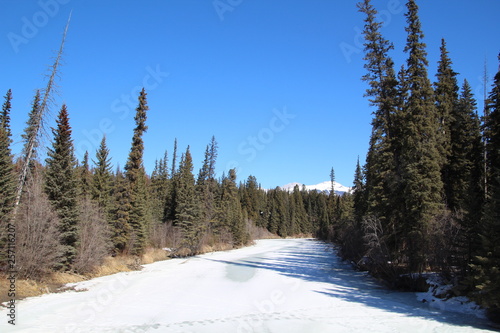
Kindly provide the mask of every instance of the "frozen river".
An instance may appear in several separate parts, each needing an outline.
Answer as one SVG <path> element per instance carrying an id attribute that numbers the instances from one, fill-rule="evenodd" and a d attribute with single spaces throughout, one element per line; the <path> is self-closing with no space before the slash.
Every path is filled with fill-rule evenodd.
<path id="1" fill-rule="evenodd" d="M 336 257 L 331 246 L 317 241 L 302 239 L 260 240 L 253 246 L 232 251 L 207 254 L 187 259 L 173 259 L 144 266 L 142 271 L 121 273 L 76 284 L 78 292 L 72 291 L 32 298 L 18 302 L 16 326 L 8 325 L 5 308 L 0 309 L 0 332 L 170 332 L 346 332 L 472 332 L 489 331 L 484 321 L 475 317 L 433 309 L 417 301 L 415 294 L 386 290 L 364 273 L 356 271 Z"/>

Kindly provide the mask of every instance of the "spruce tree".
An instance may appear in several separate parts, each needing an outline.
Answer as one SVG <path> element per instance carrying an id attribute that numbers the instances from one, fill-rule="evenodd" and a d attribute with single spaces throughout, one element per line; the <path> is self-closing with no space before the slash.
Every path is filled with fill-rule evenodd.
<path id="1" fill-rule="evenodd" d="M 363 78 L 370 86 L 366 93 L 375 109 L 372 122 L 372 131 L 364 171 L 360 168 L 356 171 L 358 184 L 363 189 L 354 193 L 355 207 L 354 217 L 360 228 L 360 223 L 365 216 L 379 220 L 384 232 L 384 236 L 390 245 L 391 252 L 401 253 L 401 246 L 400 239 L 403 204 L 401 198 L 403 194 L 402 169 L 402 161 L 403 149 L 401 141 L 403 135 L 404 111 L 402 106 L 406 99 L 405 71 L 401 71 L 397 77 L 394 67 L 394 62 L 388 53 L 393 49 L 393 45 L 381 35 L 382 22 L 377 21 L 377 12 L 368 0 L 364 0 L 357 8 L 366 15 L 364 32 L 365 42 L 365 68 L 368 72 Z M 340 222 L 341 220 L 339 208 L 334 218 Z M 364 184 L 359 183 L 364 177 Z"/>
<path id="2" fill-rule="evenodd" d="M 168 154 L 165 150 L 164 156 L 160 160 L 155 162 L 155 168 L 151 176 L 151 206 L 153 217 L 156 222 L 165 222 L 165 207 L 167 203 L 168 198 L 170 181 L 169 182 L 168 159 Z"/>
<path id="3" fill-rule="evenodd" d="M 282 189 L 278 187 L 268 192 L 268 199 L 267 201 L 268 205 L 266 209 L 269 215 L 268 218 L 268 230 L 273 233 L 277 234 L 281 237 L 286 237 L 292 234 L 290 220 L 289 209 L 287 206 L 286 197 L 289 194 L 285 191 L 281 190 Z"/>
<path id="4" fill-rule="evenodd" d="M 174 146 L 173 153 L 171 170 L 170 175 L 171 179 L 169 188 L 169 192 L 167 202 L 164 211 L 165 211 L 164 216 L 165 221 L 170 221 L 175 222 L 176 218 L 177 190 L 178 177 L 177 162 L 177 138 L 174 141 Z"/>
<path id="5" fill-rule="evenodd" d="M 332 226 L 328 208 L 328 204 L 327 200 L 332 196 L 331 194 L 327 197 L 324 195 L 320 195 L 317 199 L 317 205 L 316 203 L 317 208 L 315 212 L 315 217 L 311 216 L 311 212 L 308 212 L 311 219 L 317 219 L 317 231 L 319 238 L 325 240 L 329 241 L 333 241 L 333 239 L 330 239 L 331 235 L 331 226 Z"/>
<path id="6" fill-rule="evenodd" d="M 443 183 L 441 177 L 440 158 L 437 146 L 438 118 L 434 102 L 434 93 L 428 77 L 425 44 L 422 40 L 424 36 L 418 14 L 418 7 L 414 0 L 409 0 L 407 4 L 408 11 L 406 15 L 408 25 L 406 29 L 408 35 L 405 50 L 408 54 L 407 67 L 407 75 L 409 91 L 408 100 L 404 107 L 405 119 L 403 126 L 402 149 L 402 169 L 404 210 L 404 237 L 407 244 L 407 254 L 409 261 L 409 269 L 413 272 L 422 272 L 426 261 L 427 229 L 442 208 Z"/>
<path id="7" fill-rule="evenodd" d="M 397 87 L 398 83 L 394 69 L 394 62 L 388 53 L 393 49 L 393 45 L 381 35 L 382 23 L 376 20 L 378 14 L 369 0 L 365 0 L 357 6 L 366 16 L 363 34 L 365 38 L 365 68 L 368 73 L 362 77 L 370 86 L 366 93 L 375 109 L 372 124 L 372 129 L 365 171 L 366 185 L 367 214 L 376 216 L 387 225 L 394 224 L 396 219 L 393 217 L 394 207 L 399 199 L 399 193 L 400 185 L 396 174 L 399 169 L 400 151 L 399 139 L 400 131 Z"/>
<path id="8" fill-rule="evenodd" d="M 182 156 L 176 181 L 177 194 L 176 199 L 176 218 L 175 222 L 177 226 L 179 226 L 183 233 L 183 242 L 184 246 L 191 250 L 192 253 L 196 253 L 199 249 L 200 241 L 203 230 L 200 221 L 200 208 L 196 193 L 194 176 L 192 172 L 193 166 L 190 150 L 188 145 L 186 152 Z"/>
<path id="9" fill-rule="evenodd" d="M 61 244 L 64 248 L 64 252 L 60 262 L 61 268 L 68 269 L 76 256 L 77 235 L 78 211 L 77 203 L 78 191 L 78 182 L 75 170 L 77 163 L 74 154 L 73 142 L 71 136 L 71 129 L 66 105 L 63 105 L 57 119 L 57 127 L 52 130 L 54 137 L 52 146 L 48 151 L 48 156 L 46 160 L 45 188 L 48 198 L 60 219 L 59 229 L 61 234 Z"/>
<path id="10" fill-rule="evenodd" d="M 7 224 L 11 219 L 11 213 L 13 209 L 15 200 L 16 181 L 14 171 L 13 160 L 10 147 L 11 141 L 10 121 L 11 101 L 12 97 L 10 89 L 6 95 L 5 99 L 0 116 L 0 229 L 0 260 L 4 260 L 1 255 L 2 254 L 7 252 L 1 251 L 6 241 L 2 236 L 7 229 Z"/>
<path id="11" fill-rule="evenodd" d="M 483 175 L 483 156 L 480 126 L 480 122 L 477 115 L 476 102 L 473 96 L 470 86 L 465 79 L 457 106 L 452 110 L 450 127 L 451 151 L 448 160 L 448 190 L 447 199 L 448 207 L 456 214 L 456 218 L 462 227 L 458 239 L 459 243 L 457 245 L 459 253 L 454 256 L 461 259 L 460 266 L 464 274 L 469 271 L 469 266 L 472 262 L 473 254 L 477 251 L 479 228 L 483 199 L 482 179 Z"/>
<path id="12" fill-rule="evenodd" d="M 492 319 L 498 321 L 500 310 L 500 248 L 498 244 L 500 244 L 500 65 L 499 70 L 495 76 L 492 90 L 489 97 L 487 106 L 489 110 L 489 114 L 486 120 L 486 129 L 487 167 L 487 175 L 488 189 L 482 222 L 481 239 L 481 247 L 478 252 L 476 270 L 476 287 L 478 291 L 476 296 L 483 306 L 487 307 Z M 498 61 L 500 62 L 500 53 Z"/>
<path id="13" fill-rule="evenodd" d="M 217 142 L 213 136 L 210 143 L 206 148 L 204 161 L 202 167 L 199 172 L 196 184 L 197 194 L 202 207 L 200 219 L 204 224 L 210 228 L 213 226 L 216 213 L 216 205 L 215 200 L 217 193 L 217 182 L 215 178 L 215 167 L 217 155 Z"/>
<path id="14" fill-rule="evenodd" d="M 10 126 L 10 118 L 12 94 L 10 88 L 5 97 L 5 99 L 0 116 L 0 220 L 4 220 L 8 213 L 12 210 L 15 197 L 15 179 L 13 161 L 10 146 L 12 142 Z"/>
<path id="15" fill-rule="evenodd" d="M 32 103 L 32 107 L 29 113 L 28 120 L 26 123 L 26 127 L 22 136 L 24 143 L 22 154 L 24 159 L 30 155 L 31 161 L 29 161 L 31 170 L 34 166 L 32 161 L 36 160 L 37 156 L 37 149 L 39 144 L 38 139 L 38 130 L 40 118 L 41 108 L 41 99 L 40 92 L 41 91 L 37 90 Z M 31 154 L 29 151 L 32 147 Z"/>
<path id="16" fill-rule="evenodd" d="M 293 235 L 308 234 L 312 232 L 312 226 L 306 212 L 303 199 L 302 194 L 298 185 L 296 185 L 293 190 L 290 200 L 290 213 L 292 229 L 290 230 Z"/>
<path id="17" fill-rule="evenodd" d="M 139 103 L 136 109 L 136 114 L 134 118 L 136 125 L 134 129 L 134 134 L 132 140 L 132 145 L 125 168 L 126 173 L 126 177 L 130 191 L 130 203 L 131 209 L 129 213 L 128 220 L 132 230 L 131 241 L 132 241 L 130 250 L 132 254 L 137 255 L 142 254 L 146 244 L 147 202 L 146 176 L 143 164 L 143 158 L 144 146 L 142 137 L 148 128 L 146 124 L 147 112 L 149 108 L 147 105 L 147 94 L 143 88 L 138 98 Z"/>
<path id="18" fill-rule="evenodd" d="M 10 116 L 12 105 L 11 106 L 12 97 L 12 93 L 11 89 L 9 89 L 6 94 L 4 103 L 2 106 L 2 110 L 0 116 L 0 126 L 5 130 L 8 137 L 10 138 L 12 134 L 10 128 Z"/>
<path id="19" fill-rule="evenodd" d="M 354 216 L 356 221 L 360 223 L 366 213 L 367 208 L 366 197 L 365 182 L 364 173 L 360 165 L 359 158 L 358 158 L 355 171 L 354 180 L 353 194 Z"/>
<path id="20" fill-rule="evenodd" d="M 127 246 L 129 243 L 132 231 L 129 223 L 130 217 L 130 212 L 132 208 L 130 202 L 130 191 L 129 184 L 124 175 L 118 167 L 114 178 L 113 191 L 113 200 L 112 217 L 110 220 L 110 227 L 111 238 L 115 254 L 116 253 L 120 253 L 126 250 Z"/>
<path id="21" fill-rule="evenodd" d="M 96 153 L 95 160 L 93 160 L 94 166 L 94 174 L 92 180 L 92 198 L 104 212 L 108 212 L 111 208 L 112 174 L 111 158 L 109 156 L 110 151 L 107 146 L 106 137 L 104 136 Z"/>
<path id="22" fill-rule="evenodd" d="M 487 195 L 490 197 L 494 196 L 495 192 L 500 188 L 500 184 L 496 182 L 500 176 L 500 109 L 499 111 L 500 103 L 500 69 L 499 72 L 495 75 L 492 90 L 487 101 L 487 115 L 485 121 L 485 133 L 487 157 L 487 172 L 486 176 L 488 185 L 488 190 Z M 500 61 L 500 54 L 499 56 L 499 63 Z"/>
<path id="23" fill-rule="evenodd" d="M 224 178 L 222 184 L 222 195 L 221 199 L 222 215 L 222 224 L 229 227 L 232 235 L 234 245 L 238 246 L 246 244 L 249 239 L 249 235 L 246 230 L 240 201 L 238 197 L 238 190 L 236 184 L 236 170 L 231 168 L 227 177 Z"/>
<path id="24" fill-rule="evenodd" d="M 438 63 L 437 77 L 437 81 L 434 85 L 438 122 L 437 145 L 441 159 L 442 177 L 445 195 L 449 208 L 453 210 L 457 208 L 452 198 L 454 194 L 452 188 L 454 185 L 451 179 L 454 175 L 450 168 L 454 168 L 452 164 L 449 160 L 452 153 L 452 130 L 451 126 L 454 121 L 453 117 L 455 116 L 458 102 L 458 92 L 459 90 L 456 77 L 457 73 L 452 70 L 452 63 L 447 50 L 445 40 L 442 38 L 440 50 L 440 59 Z"/>
<path id="25" fill-rule="evenodd" d="M 242 202 L 242 209 L 246 212 L 249 219 L 258 226 L 262 227 L 266 227 L 265 220 L 260 218 L 260 212 L 263 211 L 264 206 L 263 202 L 263 198 L 260 192 L 259 185 L 255 176 L 250 175 L 245 182 L 241 200 Z"/>
<path id="26" fill-rule="evenodd" d="M 92 173 L 90 169 L 89 162 L 89 156 L 87 151 L 86 151 L 81 165 L 77 168 L 78 172 L 78 176 L 80 191 L 80 193 L 84 199 L 91 195 L 92 185 Z"/>
<path id="27" fill-rule="evenodd" d="M 333 167 L 332 166 L 330 173 L 330 181 L 331 185 L 330 192 L 335 192 L 335 172 Z"/>

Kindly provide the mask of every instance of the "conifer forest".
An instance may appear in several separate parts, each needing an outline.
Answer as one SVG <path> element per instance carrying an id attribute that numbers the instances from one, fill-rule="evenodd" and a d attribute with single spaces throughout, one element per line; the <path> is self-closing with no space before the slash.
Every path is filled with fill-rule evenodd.
<path id="1" fill-rule="evenodd" d="M 36 91 L 29 110 L 12 110 L 11 102 L 17 91 L 5 91 L 0 116 L 0 273 L 9 271 L 9 250 L 13 246 L 8 231 L 15 228 L 16 269 L 20 279 L 42 280 L 53 272 L 91 273 L 110 257 L 127 256 L 135 258 L 138 264 L 148 249 L 169 249 L 171 256 L 184 257 L 212 251 L 247 246 L 255 239 L 267 237 L 313 237 L 336 244 L 342 257 L 397 290 L 425 290 L 424 272 L 438 272 L 453 282 L 453 295 L 466 295 L 488 310 L 491 318 L 500 318 L 500 140 L 500 70 L 495 76 L 486 98 L 484 110 L 479 110 L 469 81 L 460 82 L 445 40 L 441 41 L 439 62 L 429 64 L 416 0 L 406 1 L 406 45 L 395 45 L 384 37 L 377 10 L 369 0 L 363 0 L 357 5 L 364 18 L 364 67 L 365 97 L 373 112 L 366 164 L 353 166 L 354 185 L 350 192 L 340 195 L 334 192 L 335 171 L 329 172 L 333 190 L 321 192 L 297 186 L 291 190 L 261 188 L 257 175 L 239 180 L 236 168 L 219 176 L 216 172 L 218 152 L 217 132 L 207 143 L 204 156 L 192 156 L 190 147 L 179 147 L 176 140 L 157 161 L 151 173 L 146 172 L 143 162 L 145 132 L 162 130 L 149 122 L 148 92 L 144 89 L 136 96 L 135 127 L 130 129 L 130 148 L 126 164 L 121 168 L 115 164 L 105 135 L 96 151 L 88 151 L 82 160 L 76 160 L 72 136 L 72 105 L 57 106 L 55 127 L 48 129 L 44 127 L 50 112 L 54 80 L 60 73 L 59 61 L 63 54 L 64 38 L 45 87 Z M 21 138 L 13 138 L 10 128 L 10 116 L 13 111 L 26 113 L 26 126 Z M 23 142 L 22 153 L 13 155 L 10 146 L 14 140 Z M 407 61 L 397 65 L 391 55 L 402 51 Z M 428 67 L 438 68 L 435 77 L 429 77 Z M 202 161 L 200 170 L 194 170 L 193 160 Z M 41 135 L 47 135 L 47 147 L 42 147 Z"/>

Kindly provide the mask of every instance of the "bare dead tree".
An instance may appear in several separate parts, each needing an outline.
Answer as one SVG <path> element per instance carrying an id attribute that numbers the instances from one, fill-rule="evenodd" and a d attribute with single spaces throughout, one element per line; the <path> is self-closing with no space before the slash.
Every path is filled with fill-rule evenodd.
<path id="1" fill-rule="evenodd" d="M 54 64 L 49 68 L 51 69 L 49 78 L 43 94 L 43 98 L 39 108 L 35 113 L 34 118 L 34 130 L 27 139 L 28 141 L 28 148 L 25 153 L 16 191 L 16 198 L 14 203 L 13 216 L 16 216 L 18 208 L 26 181 L 28 176 L 29 167 L 38 137 L 42 129 L 44 118 L 48 111 L 49 105 L 55 84 L 55 79 L 58 75 L 58 71 L 62 56 L 66 37 L 71 17 L 71 12 L 70 14 L 63 35 L 59 50 L 55 59 Z"/>

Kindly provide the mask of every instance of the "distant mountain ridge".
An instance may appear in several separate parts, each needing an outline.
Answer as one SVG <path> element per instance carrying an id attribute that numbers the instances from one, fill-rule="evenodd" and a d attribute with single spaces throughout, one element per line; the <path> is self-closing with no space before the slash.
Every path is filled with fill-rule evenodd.
<path id="1" fill-rule="evenodd" d="M 331 190 L 331 181 L 327 181 L 314 185 L 305 185 L 306 190 L 315 190 L 321 192 L 325 192 L 329 194 Z M 350 193 L 352 189 L 351 187 L 348 187 L 336 182 L 334 182 L 334 190 L 337 195 L 342 195 L 345 193 Z M 304 184 L 294 182 L 279 187 L 284 190 L 293 191 L 294 188 L 297 184 L 301 190 Z"/>

